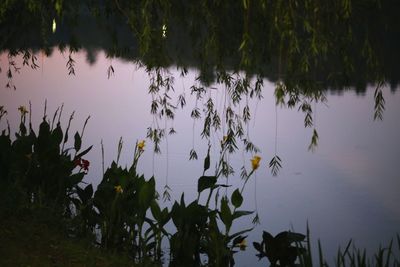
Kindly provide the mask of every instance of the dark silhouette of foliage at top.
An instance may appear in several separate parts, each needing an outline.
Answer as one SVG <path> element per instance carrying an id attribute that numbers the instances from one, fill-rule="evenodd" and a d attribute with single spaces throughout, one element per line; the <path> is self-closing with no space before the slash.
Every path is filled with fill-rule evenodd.
<path id="1" fill-rule="evenodd" d="M 399 79 L 396 66 L 399 59 L 399 18 L 396 11 L 397 1 L 359 0 L 321 1 L 286 1 L 282 0 L 232 1 L 224 0 L 207 2 L 174 0 L 160 1 L 95 0 L 77 1 L 36 1 L 3 1 L 0 5 L 0 34 L 2 38 L 0 51 L 8 50 L 12 55 L 42 48 L 48 55 L 56 45 L 63 51 L 68 46 L 73 52 L 83 48 L 91 55 L 95 49 L 103 49 L 110 58 L 116 57 L 143 62 L 148 69 L 178 65 L 184 70 L 193 65 L 200 70 L 202 82 L 208 83 L 215 79 L 217 70 L 243 70 L 250 74 L 256 74 L 274 81 L 283 80 L 288 88 L 297 83 L 303 91 L 329 87 L 333 89 L 355 87 L 357 91 L 363 91 L 368 83 L 387 81 L 395 88 Z M 308 85 L 310 80 L 318 81 L 318 88 L 313 88 Z M 88 56 L 89 61 L 94 61 L 93 56 Z"/>

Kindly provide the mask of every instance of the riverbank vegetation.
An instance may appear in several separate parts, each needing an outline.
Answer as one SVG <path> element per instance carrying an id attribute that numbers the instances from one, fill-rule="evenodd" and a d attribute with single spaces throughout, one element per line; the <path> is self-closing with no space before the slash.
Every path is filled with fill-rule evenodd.
<path id="1" fill-rule="evenodd" d="M 145 140 L 137 142 L 133 154 L 133 161 L 129 169 L 119 166 L 118 159 L 105 170 L 100 183 L 96 189 L 83 181 L 91 166 L 85 157 L 92 147 L 82 148 L 82 140 L 88 119 L 84 123 L 83 129 L 71 136 L 70 127 L 74 113 L 70 117 L 64 130 L 61 124 L 63 107 L 58 108 L 53 116 L 48 116 L 45 111 L 37 132 L 31 124 L 31 110 L 21 105 L 19 129 L 12 138 L 9 125 L 2 132 L 0 138 L 1 240 L 2 265 L 16 266 L 28 263 L 33 266 L 127 266 L 136 264 L 140 266 L 234 266 L 235 255 L 252 243 L 260 259 L 266 257 L 272 266 L 291 266 L 296 263 L 311 267 L 313 263 L 308 235 L 285 231 L 274 237 L 267 232 L 263 233 L 261 242 L 247 239 L 247 235 L 253 228 L 250 222 L 248 227 L 233 232 L 234 224 L 239 218 L 253 216 L 253 223 L 257 223 L 257 215 L 252 211 L 240 210 L 244 200 L 242 193 L 246 185 L 260 165 L 262 158 L 256 155 L 249 160 L 250 169 L 242 168 L 242 185 L 236 189 L 221 181 L 221 177 L 231 172 L 223 157 L 234 144 L 229 134 L 222 140 L 215 170 L 211 169 L 211 159 L 209 150 L 203 161 L 204 169 L 197 183 L 198 197 L 190 202 L 183 196 L 170 207 L 161 207 L 160 195 L 156 190 L 155 177 L 147 178 L 137 173 L 137 166 L 145 149 Z M 368 259 L 364 251 L 355 249 L 352 253 L 349 246 L 342 252 L 338 252 L 337 266 L 399 266 L 398 255 L 392 243 L 386 248 L 381 248 L 374 258 Z M 319 253 L 320 266 L 326 265 L 321 249 Z M 1 107 L 0 120 L 8 114 L 5 108 Z M 174 231 L 167 230 L 167 224 L 173 226 Z M 400 247 L 400 240 L 397 236 L 397 242 Z M 222 190 L 229 187 L 229 191 Z"/>

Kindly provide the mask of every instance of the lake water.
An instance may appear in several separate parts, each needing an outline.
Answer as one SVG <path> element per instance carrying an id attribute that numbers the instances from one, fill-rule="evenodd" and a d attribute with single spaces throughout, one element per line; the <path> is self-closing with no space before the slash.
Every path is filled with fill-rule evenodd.
<path id="1" fill-rule="evenodd" d="M 312 129 L 304 127 L 304 115 L 296 109 L 275 106 L 274 84 L 265 80 L 262 101 L 252 100 L 250 107 L 253 114 L 248 130 L 253 141 L 261 150 L 261 166 L 245 188 L 244 207 L 250 210 L 258 209 L 261 223 L 249 235 L 247 252 L 241 252 L 236 256 L 237 266 L 263 266 L 266 262 L 258 262 L 251 244 L 254 240 L 260 242 L 262 229 L 275 234 L 281 231 L 292 229 L 305 234 L 308 221 L 313 241 L 321 239 L 327 260 L 332 261 L 339 245 L 345 246 L 351 237 L 358 247 L 365 248 L 371 253 L 381 244 L 387 244 L 400 230 L 400 177 L 398 168 L 400 164 L 400 94 L 392 93 L 389 88 L 382 89 L 386 101 L 383 121 L 373 121 L 374 87 L 368 87 L 366 93 L 358 95 L 352 90 L 339 93 L 326 91 L 327 102 L 314 105 L 314 120 L 319 136 L 318 146 L 314 153 L 307 150 L 312 134 Z M 70 112 L 77 111 L 71 128 L 80 130 L 86 117 L 91 116 L 83 138 L 84 146 L 95 145 L 86 158 L 92 163 L 86 181 L 97 185 L 102 178 L 100 141 L 104 143 L 106 167 L 116 158 L 118 141 L 121 136 L 124 143 L 120 161 L 123 165 L 131 163 L 135 142 L 146 137 L 147 127 L 155 122 L 150 113 L 151 97 L 148 93 L 149 78 L 145 70 L 131 63 L 107 58 L 100 51 L 94 64 L 87 64 L 85 52 L 75 53 L 76 67 L 76 76 L 69 76 L 66 66 L 67 57 L 55 51 L 49 58 L 37 53 L 39 69 L 34 71 L 25 67 L 14 78 L 15 90 L 3 88 L 7 81 L 5 72 L 0 73 L 0 105 L 5 106 L 12 129 L 16 130 L 19 120 L 18 106 L 32 104 L 34 125 L 38 125 L 42 117 L 44 103 L 47 98 L 48 113 L 52 114 L 63 102 L 64 106 L 63 126 L 67 122 Z M 196 70 L 190 69 L 187 76 L 180 77 L 180 72 L 171 67 L 170 71 L 175 77 L 175 94 L 184 92 L 188 97 L 186 107 L 176 113 L 176 120 L 167 122 L 168 127 L 173 125 L 177 132 L 161 143 L 162 154 L 154 155 L 150 140 L 146 144 L 146 150 L 139 164 L 139 169 L 147 178 L 154 174 L 160 193 L 167 182 L 172 191 L 172 199 L 178 199 L 183 191 L 188 202 L 197 198 L 197 180 L 202 174 L 203 159 L 208 145 L 200 136 L 201 121 L 194 123 L 190 116 L 190 111 L 196 104 L 194 98 L 190 99 L 190 86 L 195 82 Z M 228 160 L 235 167 L 236 173 L 227 182 L 235 187 L 241 185 L 239 176 L 240 168 L 244 163 L 249 169 L 251 155 L 239 152 Z M 284 165 L 276 178 L 272 176 L 267 166 L 276 150 Z M 218 107 L 223 108 L 224 88 L 213 84 L 212 96 L 216 101 Z M 212 157 L 216 156 L 222 132 L 212 135 Z M 189 151 L 194 145 L 199 156 L 199 161 L 189 161 Z M 251 226 L 251 216 L 235 226 L 239 229 Z M 116 74 L 108 79 L 107 69 L 111 62 Z M 6 69 L 7 55 L 1 54 L 1 68 Z M 4 129 L 6 125 L 2 120 L 0 128 Z M 203 107 L 200 100 L 197 105 Z"/>

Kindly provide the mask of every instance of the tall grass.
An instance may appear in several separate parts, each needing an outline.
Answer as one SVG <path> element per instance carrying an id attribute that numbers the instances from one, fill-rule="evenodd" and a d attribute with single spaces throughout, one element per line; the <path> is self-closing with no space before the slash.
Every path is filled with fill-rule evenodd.
<path id="1" fill-rule="evenodd" d="M 358 248 L 355 244 L 352 239 L 350 239 L 344 249 L 339 247 L 336 254 L 334 262 L 329 264 L 326 260 L 320 239 L 318 242 L 318 252 L 317 257 L 312 253 L 311 246 L 310 231 L 307 225 L 306 243 L 304 244 L 298 241 L 297 246 L 302 249 L 305 249 L 305 252 L 299 256 L 299 266 L 310 267 L 316 266 L 325 267 L 333 266 L 338 267 L 396 267 L 400 266 L 400 238 L 399 234 L 396 234 L 396 243 L 392 239 L 386 247 L 379 246 L 378 250 L 372 255 L 368 255 L 366 249 Z"/>

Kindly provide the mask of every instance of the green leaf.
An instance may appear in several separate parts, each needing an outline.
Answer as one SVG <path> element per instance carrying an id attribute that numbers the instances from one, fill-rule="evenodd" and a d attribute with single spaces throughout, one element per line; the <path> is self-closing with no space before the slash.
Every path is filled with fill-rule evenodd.
<path id="1" fill-rule="evenodd" d="M 269 232 L 263 231 L 262 238 L 263 238 L 263 242 L 268 244 L 269 243 L 273 242 L 274 238 Z"/>
<path id="2" fill-rule="evenodd" d="M 243 216 L 251 215 L 254 212 L 252 211 L 244 211 L 238 210 L 240 211 L 236 211 L 234 212 L 232 217 L 234 218 L 232 219 L 236 219 L 239 218 Z"/>
<path id="3" fill-rule="evenodd" d="M 84 190 L 85 194 L 85 196 L 88 198 L 86 199 L 90 199 L 92 197 L 93 193 L 93 188 L 92 184 L 90 184 L 86 186 Z"/>
<path id="4" fill-rule="evenodd" d="M 288 232 L 287 234 L 287 238 L 289 242 L 301 242 L 305 240 L 306 236 L 304 234 L 292 232 Z"/>
<path id="5" fill-rule="evenodd" d="M 81 147 L 82 142 L 81 139 L 81 138 L 78 132 L 77 131 L 74 137 L 74 149 L 77 151 L 79 151 Z"/>
<path id="6" fill-rule="evenodd" d="M 226 198 L 222 198 L 221 201 L 221 206 L 220 217 L 222 221 L 225 225 L 228 230 L 231 227 L 232 223 L 233 220 L 231 211 L 228 204 L 228 199 Z"/>
<path id="7" fill-rule="evenodd" d="M 263 250 L 261 244 L 257 242 L 253 242 L 253 245 L 255 249 L 261 253 L 263 253 Z"/>
<path id="8" fill-rule="evenodd" d="M 240 189 L 236 189 L 232 194 L 231 199 L 232 204 L 237 208 L 241 206 L 243 202 L 243 198 L 239 190 Z"/>
<path id="9" fill-rule="evenodd" d="M 155 220 L 160 221 L 162 216 L 161 210 L 157 202 L 156 201 L 152 201 L 151 206 L 151 210 L 152 214 L 155 219 Z"/>
<path id="10" fill-rule="evenodd" d="M 170 214 L 168 210 L 168 208 L 164 208 L 161 213 L 161 218 L 160 223 L 161 225 L 165 225 L 170 219 L 171 218 Z"/>
<path id="11" fill-rule="evenodd" d="M 139 206 L 142 208 L 142 212 L 145 212 L 150 205 L 152 200 L 153 200 L 155 195 L 155 191 L 154 178 L 151 178 L 148 182 L 144 183 L 139 192 Z"/>
<path id="12" fill-rule="evenodd" d="M 72 187 L 76 185 L 82 181 L 85 174 L 86 173 L 77 173 L 72 175 L 71 175 L 68 180 L 69 186 Z"/>
<path id="13" fill-rule="evenodd" d="M 63 143 L 66 143 L 68 140 L 69 134 L 68 136 L 68 131 L 66 131 L 64 136 L 64 140 Z"/>
<path id="14" fill-rule="evenodd" d="M 210 167 L 210 148 L 209 146 L 206 158 L 204 160 L 204 172 L 208 170 Z"/>
<path id="15" fill-rule="evenodd" d="M 83 202 L 84 198 L 85 198 L 85 194 L 83 189 L 81 189 L 78 185 L 76 188 L 76 191 L 80 200 Z"/>
<path id="16" fill-rule="evenodd" d="M 240 236 L 245 233 L 252 231 L 254 228 L 249 228 L 244 230 L 243 230 L 231 235 L 232 236 L 229 236 L 228 240 L 230 240 L 234 239 L 239 236 Z"/>
<path id="17" fill-rule="evenodd" d="M 83 189 L 78 186 L 75 187 L 79 198 L 82 203 L 87 203 L 91 198 L 93 194 L 93 189 L 92 184 L 90 184 L 86 186 L 85 189 Z"/>
<path id="18" fill-rule="evenodd" d="M 91 150 L 93 146 L 90 146 L 90 147 L 80 153 L 76 155 L 76 158 L 80 158 L 85 155 Z"/>
<path id="19" fill-rule="evenodd" d="M 48 139 L 50 135 L 50 127 L 48 123 L 44 120 L 43 120 L 39 127 L 38 140 L 38 146 L 40 147 L 39 149 L 43 151 L 43 150 L 47 149 L 48 141 Z"/>
<path id="20" fill-rule="evenodd" d="M 206 189 L 213 187 L 216 183 L 217 181 L 217 177 L 215 176 L 201 176 L 198 180 L 198 192 L 199 194 Z"/>
<path id="21" fill-rule="evenodd" d="M 72 202 L 77 210 L 80 210 L 82 206 L 82 202 L 78 199 L 74 198 L 75 199 L 71 199 Z"/>
<path id="22" fill-rule="evenodd" d="M 181 206 L 175 201 L 173 205 L 171 210 L 171 214 L 172 220 L 176 228 L 179 229 L 181 225 L 182 221 L 182 215 Z M 181 204 L 182 206 L 182 202 L 181 200 Z M 183 197 L 183 194 L 182 195 Z M 182 198 L 181 199 L 182 201 Z"/>
<path id="23" fill-rule="evenodd" d="M 55 144 L 60 145 L 62 141 L 63 137 L 63 133 L 60 125 L 58 122 L 57 126 L 52 133 L 52 137 L 55 143 Z"/>

